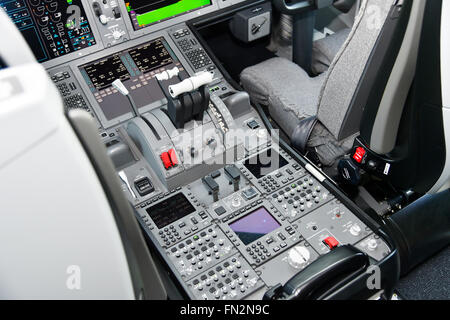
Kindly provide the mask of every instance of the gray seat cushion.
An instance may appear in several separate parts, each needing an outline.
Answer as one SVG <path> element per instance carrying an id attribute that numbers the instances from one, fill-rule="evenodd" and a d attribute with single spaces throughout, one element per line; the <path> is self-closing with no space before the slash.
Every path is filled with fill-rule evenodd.
<path id="1" fill-rule="evenodd" d="M 313 45 L 312 62 L 312 72 L 316 74 L 320 74 L 326 72 L 339 51 L 350 34 L 351 28 L 345 28 L 331 35 L 319 40 L 315 41 Z"/>
<path id="2" fill-rule="evenodd" d="M 256 65 L 245 69 L 241 74 L 241 82 L 243 87 L 250 95 L 252 100 L 265 106 L 268 106 L 271 117 L 276 121 L 290 137 L 301 119 L 316 115 L 319 95 L 325 76 L 321 75 L 312 79 L 301 67 L 286 59 L 282 58 L 273 58 Z"/>

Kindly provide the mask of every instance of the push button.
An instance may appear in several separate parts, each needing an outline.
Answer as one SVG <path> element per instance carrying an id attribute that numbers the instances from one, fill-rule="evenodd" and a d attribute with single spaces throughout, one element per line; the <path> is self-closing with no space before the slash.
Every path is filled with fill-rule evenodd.
<path id="1" fill-rule="evenodd" d="M 356 150 L 354 156 L 353 154 L 353 159 L 358 163 L 362 163 L 364 157 L 366 153 L 366 150 L 364 148 L 360 147 L 359 146 Z"/>

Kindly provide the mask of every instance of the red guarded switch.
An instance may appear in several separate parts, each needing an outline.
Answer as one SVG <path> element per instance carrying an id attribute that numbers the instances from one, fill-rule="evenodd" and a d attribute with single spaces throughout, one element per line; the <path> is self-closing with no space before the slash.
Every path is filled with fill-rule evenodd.
<path id="1" fill-rule="evenodd" d="M 178 165 L 178 161 L 176 153 L 174 149 L 170 149 L 168 152 L 172 166 L 176 166 Z"/>
<path id="2" fill-rule="evenodd" d="M 161 154 L 160 157 L 166 170 L 167 170 L 172 167 L 172 165 L 169 154 L 168 152 L 165 152 Z"/>
<path id="3" fill-rule="evenodd" d="M 339 245 L 339 243 L 335 238 L 330 236 L 323 240 L 323 243 L 328 246 L 329 249 L 332 250 L 335 248 Z"/>
<path id="4" fill-rule="evenodd" d="M 362 163 L 364 157 L 366 153 L 366 150 L 364 148 L 360 147 L 359 146 L 356 150 L 354 156 L 353 154 L 353 159 L 358 163 Z"/>

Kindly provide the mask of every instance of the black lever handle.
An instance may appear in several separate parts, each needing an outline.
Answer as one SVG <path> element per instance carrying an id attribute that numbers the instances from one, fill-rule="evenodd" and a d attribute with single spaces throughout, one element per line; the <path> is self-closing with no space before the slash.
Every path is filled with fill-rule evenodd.
<path id="1" fill-rule="evenodd" d="M 356 3 L 356 0 L 335 0 L 333 6 L 337 9 L 343 13 L 348 13 Z"/>
<path id="2" fill-rule="evenodd" d="M 337 248 L 326 255 L 322 256 L 306 268 L 293 277 L 283 286 L 279 285 L 269 290 L 262 299 L 267 300 L 281 299 L 292 300 L 308 299 L 313 297 L 317 298 L 320 293 L 324 296 L 323 292 L 328 292 L 339 284 L 350 280 L 364 272 L 369 265 L 369 259 L 367 255 L 349 244 Z"/>

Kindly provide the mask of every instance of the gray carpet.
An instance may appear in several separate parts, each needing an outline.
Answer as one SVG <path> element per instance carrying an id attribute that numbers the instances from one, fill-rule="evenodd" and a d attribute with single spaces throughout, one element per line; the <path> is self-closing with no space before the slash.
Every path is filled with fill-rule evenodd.
<path id="1" fill-rule="evenodd" d="M 450 246 L 435 256 L 416 268 L 405 277 L 400 280 L 397 290 L 401 297 L 408 300 L 450 300 Z"/>

